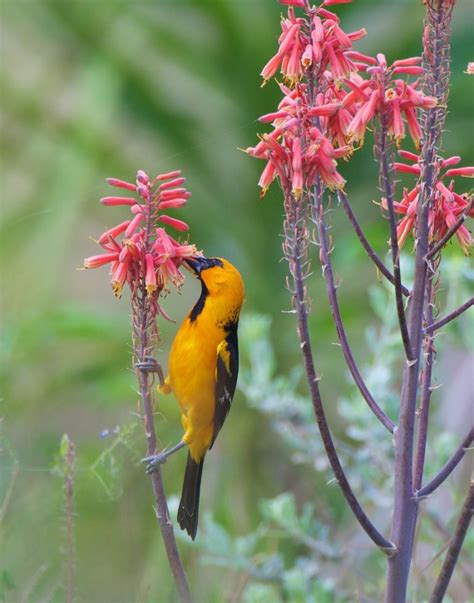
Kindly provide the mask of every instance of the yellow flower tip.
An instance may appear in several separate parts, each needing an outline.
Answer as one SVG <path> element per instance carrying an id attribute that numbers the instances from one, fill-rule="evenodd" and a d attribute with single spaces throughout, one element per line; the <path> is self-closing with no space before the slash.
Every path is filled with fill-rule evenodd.
<path id="1" fill-rule="evenodd" d="M 344 179 L 339 185 L 335 187 L 336 189 L 341 191 L 344 192 L 345 184 L 346 186 L 346 182 Z"/>
<path id="2" fill-rule="evenodd" d="M 262 88 L 263 88 L 267 85 L 269 81 L 268 79 L 264 79 L 260 86 Z"/>
<path id="3" fill-rule="evenodd" d="M 303 190 L 300 188 L 295 188 L 297 189 L 293 189 L 292 192 L 294 196 L 297 201 L 301 198 Z"/>
<path id="4" fill-rule="evenodd" d="M 157 289 L 157 286 L 153 284 L 148 284 L 146 287 L 147 293 L 149 298 L 151 298 Z"/>
<path id="5" fill-rule="evenodd" d="M 119 299 L 120 299 L 122 295 L 123 287 L 120 282 L 114 281 L 112 284 L 112 288 L 114 296 Z"/>
<path id="6" fill-rule="evenodd" d="M 395 138 L 395 143 L 398 150 L 401 146 L 402 141 L 404 137 L 405 136 L 398 136 L 396 137 Z"/>
<path id="7" fill-rule="evenodd" d="M 268 187 L 262 187 L 262 188 L 259 194 L 259 198 L 262 199 L 264 198 L 268 190 Z"/>

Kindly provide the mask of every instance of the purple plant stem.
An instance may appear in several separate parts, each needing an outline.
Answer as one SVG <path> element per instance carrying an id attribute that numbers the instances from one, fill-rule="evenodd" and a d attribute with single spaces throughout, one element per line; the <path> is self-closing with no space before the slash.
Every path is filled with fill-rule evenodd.
<path id="1" fill-rule="evenodd" d="M 441 328 L 456 318 L 468 309 L 474 304 L 474 297 L 471 297 L 470 299 L 453 311 L 447 315 L 443 318 L 425 327 L 424 331 L 426 334 L 430 334 Z"/>
<path id="2" fill-rule="evenodd" d="M 471 483 L 470 487 L 460 514 L 453 537 L 452 538 L 444 561 L 434 589 L 429 599 L 429 603 L 442 603 L 455 567 L 474 511 L 474 483 Z"/>
<path id="3" fill-rule="evenodd" d="M 182 603 L 193 603 L 182 563 L 177 546 L 162 479 L 159 465 L 150 476 L 156 505 L 155 513 L 160 527 L 171 571 Z M 147 294 L 144 280 L 141 276 L 139 286 L 132 294 L 133 345 L 136 363 L 144 363 L 147 357 L 151 356 L 156 338 L 156 320 L 157 308 Z M 147 457 L 157 453 L 157 442 L 154 421 L 152 388 L 153 380 L 147 371 L 136 369 L 136 373 L 143 405 L 145 431 L 147 442 Z M 154 224 L 154 214 L 149 202 L 144 208 L 145 222 L 145 233 L 144 244 L 145 250 L 149 244 L 151 234 Z M 158 374 L 162 381 L 162 372 Z"/>
<path id="4" fill-rule="evenodd" d="M 389 556 L 393 551 L 393 546 L 377 529 L 367 516 L 353 492 L 342 467 L 332 438 L 325 414 L 318 383 L 318 378 L 314 365 L 308 326 L 308 312 L 305 299 L 306 291 L 304 283 L 305 275 L 302 261 L 306 253 L 303 247 L 306 243 L 308 235 L 306 225 L 301 217 L 302 198 L 297 202 L 288 192 L 285 196 L 285 204 L 286 218 L 284 251 L 289 263 L 289 268 L 293 278 L 294 290 L 294 296 L 293 300 L 298 322 L 298 335 L 302 352 L 308 385 L 318 426 L 326 453 L 332 469 L 344 496 L 360 525 L 377 546 Z"/>
<path id="5" fill-rule="evenodd" d="M 427 496 L 437 489 L 449 476 L 461 461 L 474 440 L 474 428 L 471 428 L 468 433 L 450 458 L 437 474 L 426 484 L 417 491 L 416 494 L 417 498 L 420 499 Z"/>
<path id="6" fill-rule="evenodd" d="M 170 517 L 162 480 L 160 466 L 151 474 L 151 478 L 156 507 L 156 516 L 159 523 L 170 567 L 182 602 L 188 603 L 192 601 L 184 570 L 178 550 Z M 147 456 L 155 454 L 157 450 L 157 444 L 155 431 L 151 388 L 153 383 L 146 371 L 137 370 L 137 377 L 144 410 L 144 424 L 147 442 Z M 139 332 L 136 348 L 136 357 L 138 362 L 143 362 L 150 353 L 151 346 L 149 341 L 150 325 L 148 302 L 146 292 L 142 292 L 137 304 L 139 309 L 137 319 Z"/>
<path id="7" fill-rule="evenodd" d="M 352 353 L 345 330 L 339 306 L 336 287 L 328 243 L 327 234 L 327 228 L 324 218 L 322 204 L 322 192 L 321 185 L 317 182 L 314 194 L 310 196 L 311 200 L 312 216 L 318 231 L 320 250 L 320 258 L 332 315 L 345 360 L 353 378 L 359 390 L 369 407 L 388 431 L 393 433 L 395 425 L 391 420 L 383 411 L 373 397 L 367 387 L 361 375 L 358 367 Z"/>
<path id="8" fill-rule="evenodd" d="M 387 125 L 387 115 L 383 112 L 380 118 L 380 129 L 376 131 L 376 147 L 380 164 L 380 180 L 387 204 L 389 216 L 390 232 L 390 245 L 393 263 L 395 294 L 396 306 L 401 335 L 406 357 L 409 361 L 413 359 L 410 340 L 407 325 L 402 290 L 400 264 L 400 251 L 398 246 L 396 216 L 394 206 L 394 183 L 392 175 L 393 168 L 392 145 L 388 140 Z"/>
<path id="9" fill-rule="evenodd" d="M 445 122 L 447 97 L 449 86 L 450 54 L 449 43 L 450 21 L 453 6 L 447 0 L 429 0 L 426 4 L 429 48 L 425 48 L 424 59 L 426 78 L 425 93 L 438 99 L 438 106 L 426 111 L 422 126 L 423 134 L 422 160 L 420 180 L 421 184 L 417 212 L 415 271 L 413 291 L 409 305 L 408 326 L 413 362 L 407 362 L 404 369 L 398 429 L 395 438 L 395 460 L 394 505 L 391 538 L 397 548 L 397 553 L 388 560 L 385 603 L 405 603 L 417 515 L 417 502 L 414 495 L 413 478 L 413 451 L 414 429 L 423 325 L 423 314 L 426 290 L 428 239 L 428 216 L 438 169 L 437 152 Z"/>
<path id="10" fill-rule="evenodd" d="M 425 359 L 422 376 L 420 403 L 418 411 L 418 424 L 416 450 L 414 465 L 414 487 L 417 491 L 421 486 L 423 475 L 427 441 L 430 402 L 432 391 L 432 373 L 435 349 L 432 336 L 426 335 L 423 344 Z M 428 279 L 427 294 L 428 302 L 426 305 L 426 324 L 429 325 L 433 323 L 433 275 Z"/>
<path id="11" fill-rule="evenodd" d="M 473 200 L 472 198 L 468 205 L 455 223 L 427 254 L 427 258 L 428 260 L 434 257 L 447 243 L 455 234 L 459 228 L 464 222 L 473 204 Z"/>
<path id="12" fill-rule="evenodd" d="M 346 194 L 342 190 L 338 190 L 338 198 L 362 246 L 371 260 L 388 281 L 395 285 L 395 277 L 388 269 L 370 244 L 365 235 L 353 211 Z M 401 285 L 401 291 L 404 296 L 409 296 L 410 292 L 405 286 Z"/>
<path id="13" fill-rule="evenodd" d="M 471 565 L 471 556 L 470 551 L 465 551 L 461 550 L 459 561 L 463 560 L 466 565 L 459 563 L 457 567 L 462 571 L 464 580 L 468 588 L 474 591 L 474 578 L 471 574 L 470 567 L 465 567 Z M 451 534 L 447 528 L 437 515 L 428 509 L 426 511 L 426 516 L 433 526 L 444 539 L 449 542 Z M 424 571 L 434 562 L 434 557 L 423 570 Z M 436 559 L 439 555 L 439 552 L 436 556 Z M 445 544 L 445 549 L 447 548 Z"/>

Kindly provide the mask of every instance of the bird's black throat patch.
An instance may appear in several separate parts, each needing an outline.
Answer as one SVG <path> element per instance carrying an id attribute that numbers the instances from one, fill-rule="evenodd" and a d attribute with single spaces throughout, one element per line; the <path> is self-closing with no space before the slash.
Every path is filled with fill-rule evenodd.
<path id="1" fill-rule="evenodd" d="M 203 311 L 206 300 L 209 292 L 206 286 L 202 280 L 201 285 L 202 287 L 200 296 L 196 303 L 192 309 L 189 315 L 190 322 L 194 322 L 202 311 Z"/>

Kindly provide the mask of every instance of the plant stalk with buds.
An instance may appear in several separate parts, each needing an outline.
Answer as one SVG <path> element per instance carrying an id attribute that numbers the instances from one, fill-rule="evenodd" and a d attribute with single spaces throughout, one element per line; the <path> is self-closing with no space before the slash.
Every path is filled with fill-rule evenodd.
<path id="1" fill-rule="evenodd" d="M 259 118 L 273 129 L 261 135 L 258 144 L 245 150 L 250 156 L 266 161 L 259 183 L 262 197 L 274 180 L 282 191 L 285 216 L 283 249 L 291 277 L 289 283 L 308 385 L 321 437 L 332 469 L 343 494 L 361 527 L 387 557 L 386 603 L 405 602 L 420 500 L 439 486 L 462 459 L 473 438 L 472 428 L 444 468 L 424 487 L 423 482 L 435 353 L 436 330 L 471 307 L 472 299 L 440 320 L 436 317 L 437 298 L 442 276 L 442 251 L 454 236 L 466 255 L 473 241 L 464 220 L 474 216 L 472 193 L 454 190 L 457 177 L 474 177 L 473 167 L 457 167 L 462 158 L 456 156 L 445 159 L 440 156 L 441 138 L 446 116 L 450 63 L 449 34 L 455 0 L 425 0 L 426 14 L 422 56 L 399 59 L 389 65 L 381 52 L 374 57 L 360 53 L 352 46 L 367 33 L 364 29 L 348 33 L 343 30 L 339 17 L 326 7 L 352 0 L 326 0 L 316 7 L 307 0 L 279 0 L 289 11 L 282 19 L 277 51 L 261 71 L 265 83 L 280 73 L 282 98 L 276 110 Z M 349 484 L 326 418 L 308 324 L 311 309 L 305 282 L 311 276 L 310 221 L 315 223 L 321 270 L 325 281 L 330 309 L 342 351 L 353 380 L 371 411 L 393 436 L 395 453 L 392 527 L 390 538 L 375 527 Z M 367 387 L 348 340 L 339 304 L 337 279 L 330 254 L 337 242 L 328 235 L 328 207 L 333 190 L 366 253 L 383 276 L 393 285 L 394 300 L 403 351 L 403 362 L 398 419 L 392 420 Z M 376 159 L 379 165 L 382 211 L 387 213 L 392 268 L 387 267 L 367 238 L 348 197 L 338 161 L 347 160 L 362 146 L 369 130 L 374 131 Z M 460 550 L 467 519 L 464 509 L 455 545 L 451 547 L 435 591 L 444 593 Z M 399 249 L 414 237 L 415 275 L 411 290 L 403 282 Z M 405 172 L 416 178 L 413 187 L 398 196 L 395 173 Z M 416 152 L 399 150 L 400 157 L 409 163 L 395 162 L 395 149 L 410 137 Z"/>
<path id="2" fill-rule="evenodd" d="M 163 225 L 171 227 L 181 233 L 189 230 L 186 223 L 162 212 L 184 206 L 191 194 L 183 186 L 185 180 L 178 171 L 161 174 L 151 180 L 147 174 L 141 170 L 137 173 L 136 184 L 112 178 L 107 180 L 112 186 L 129 191 L 136 196 L 127 197 L 110 196 L 100 199 L 104 206 L 128 206 L 132 215 L 130 219 L 104 232 L 97 242 L 106 252 L 84 260 L 84 268 L 96 268 L 107 264 L 111 265 L 111 282 L 114 295 L 120 297 L 126 284 L 130 288 L 132 316 L 132 337 L 135 366 L 141 401 L 141 411 L 147 443 L 147 457 L 158 452 L 154 421 L 153 396 L 153 377 L 146 367 L 155 349 L 158 339 L 157 315 L 167 316 L 160 304 L 160 296 L 172 287 L 180 287 L 184 280 L 180 267 L 185 258 L 194 256 L 198 253 L 194 245 L 179 242 L 167 233 Z M 150 476 L 156 505 L 155 511 L 160 527 L 169 563 L 181 601 L 185 603 L 191 602 L 191 596 L 178 550 L 170 517 L 159 465 Z M 159 363 L 156 368 L 160 382 L 163 383 L 163 375 Z"/>

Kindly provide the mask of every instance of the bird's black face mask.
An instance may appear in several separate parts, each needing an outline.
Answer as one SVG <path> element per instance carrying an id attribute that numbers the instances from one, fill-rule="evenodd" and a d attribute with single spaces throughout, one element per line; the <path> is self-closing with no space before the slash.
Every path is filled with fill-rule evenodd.
<path id="1" fill-rule="evenodd" d="M 196 256 L 192 258 L 186 258 L 185 261 L 188 265 L 194 272 L 198 277 L 203 270 L 213 267 L 218 266 L 223 267 L 223 264 L 221 260 L 217 258 L 209 258 Z"/>

